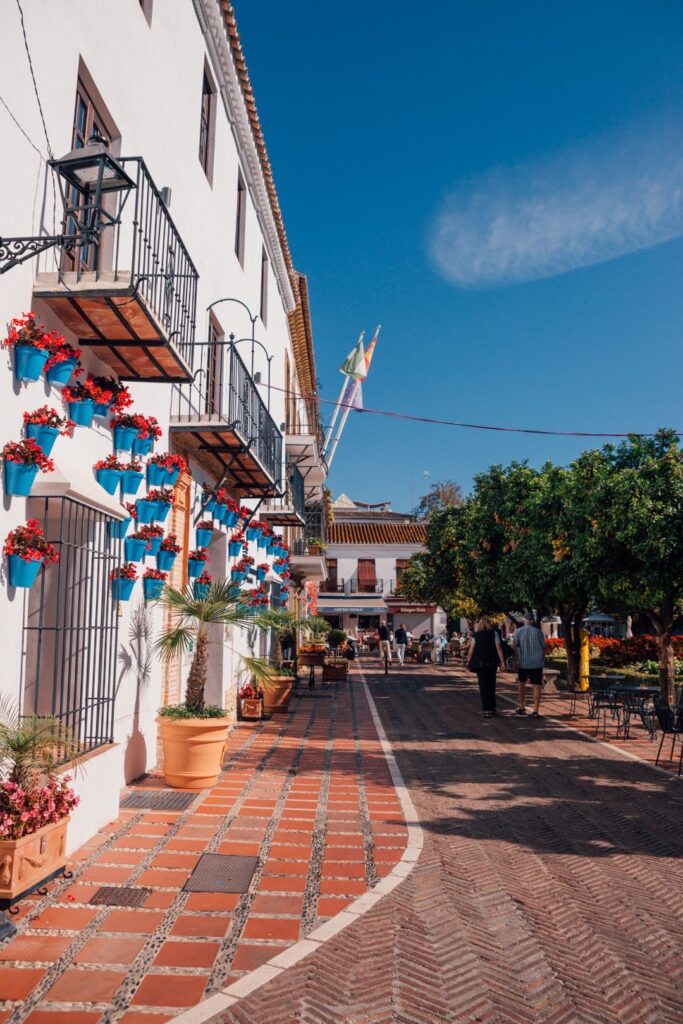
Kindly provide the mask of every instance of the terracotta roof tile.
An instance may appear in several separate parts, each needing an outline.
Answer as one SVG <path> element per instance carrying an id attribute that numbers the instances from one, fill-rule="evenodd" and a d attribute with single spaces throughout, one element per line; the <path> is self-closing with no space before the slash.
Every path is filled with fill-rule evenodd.
<path id="1" fill-rule="evenodd" d="M 328 528 L 327 544 L 366 544 L 371 545 L 424 544 L 426 540 L 426 530 L 424 525 L 420 523 L 364 522 L 351 523 L 334 521 Z"/>

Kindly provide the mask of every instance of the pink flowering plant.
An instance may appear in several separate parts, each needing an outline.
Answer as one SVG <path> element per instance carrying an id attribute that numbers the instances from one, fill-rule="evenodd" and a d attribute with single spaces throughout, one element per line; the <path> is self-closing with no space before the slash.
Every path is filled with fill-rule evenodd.
<path id="1" fill-rule="evenodd" d="M 34 833 L 46 825 L 61 821 L 78 803 L 78 798 L 70 786 L 71 776 L 57 774 L 58 766 L 70 763 L 75 765 L 78 758 L 78 744 L 63 723 L 53 716 L 23 715 L 14 703 L 5 698 L 0 701 L 0 839 L 15 840 Z"/>

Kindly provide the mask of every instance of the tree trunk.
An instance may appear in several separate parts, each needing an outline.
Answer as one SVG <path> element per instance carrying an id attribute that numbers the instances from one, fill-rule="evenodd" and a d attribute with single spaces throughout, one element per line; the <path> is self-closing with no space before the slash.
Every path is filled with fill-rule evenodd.
<path id="1" fill-rule="evenodd" d="M 208 640 L 205 632 L 200 630 L 197 636 L 196 646 L 192 664 L 188 677 L 185 702 L 188 709 L 195 713 L 201 713 L 204 707 L 204 694 L 206 682 L 207 668 Z"/>
<path id="2" fill-rule="evenodd" d="M 581 673 L 581 625 L 584 609 L 580 609 L 575 612 L 559 611 L 563 627 L 565 647 L 567 654 L 569 679 L 578 689 Z"/>
<path id="3" fill-rule="evenodd" d="M 668 612 L 666 605 L 659 613 L 649 612 L 648 617 L 653 625 L 657 636 L 660 694 L 662 699 L 670 705 L 674 703 L 675 689 L 675 663 L 673 643 L 671 632 L 673 621 L 673 615 Z"/>

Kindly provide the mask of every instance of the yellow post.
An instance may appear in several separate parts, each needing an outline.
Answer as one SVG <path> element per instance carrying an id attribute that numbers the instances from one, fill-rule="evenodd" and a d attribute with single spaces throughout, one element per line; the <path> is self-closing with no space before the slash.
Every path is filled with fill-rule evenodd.
<path id="1" fill-rule="evenodd" d="M 586 631 L 582 629 L 580 631 L 580 672 L 579 689 L 582 691 L 588 691 L 590 684 L 589 680 L 590 664 L 590 652 L 589 637 Z"/>

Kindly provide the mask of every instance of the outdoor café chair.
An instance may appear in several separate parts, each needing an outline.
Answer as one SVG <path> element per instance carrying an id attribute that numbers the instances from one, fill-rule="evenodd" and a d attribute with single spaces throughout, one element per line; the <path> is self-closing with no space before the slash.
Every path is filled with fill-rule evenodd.
<path id="1" fill-rule="evenodd" d="M 641 703 L 638 710 L 642 723 L 648 733 L 649 739 L 654 742 L 656 740 L 657 726 L 657 718 L 656 709 L 653 701 L 649 706 L 645 703 Z"/>
<path id="2" fill-rule="evenodd" d="M 626 711 L 615 693 L 607 690 L 600 690 L 593 695 L 592 707 L 596 722 L 595 736 L 599 734 L 601 717 L 602 717 L 603 739 L 606 738 L 607 716 L 610 715 L 617 725 L 617 736 L 619 736 L 625 721 Z"/>
<path id="3" fill-rule="evenodd" d="M 656 713 L 659 724 L 662 731 L 662 735 L 655 764 L 659 763 L 662 749 L 665 738 L 670 735 L 672 739 L 669 761 L 673 759 L 674 750 L 676 739 L 681 737 L 683 730 L 681 723 L 681 711 L 674 712 L 666 703 L 658 702 L 655 706 Z M 679 759 L 678 775 L 681 775 L 681 771 L 683 764 L 683 743 L 682 741 Z"/>

